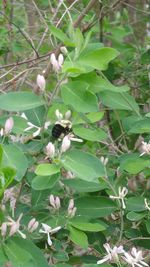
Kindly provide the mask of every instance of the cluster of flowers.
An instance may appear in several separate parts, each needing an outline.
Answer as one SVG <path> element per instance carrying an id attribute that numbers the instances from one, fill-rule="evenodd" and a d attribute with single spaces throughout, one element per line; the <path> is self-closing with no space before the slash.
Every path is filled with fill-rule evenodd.
<path id="1" fill-rule="evenodd" d="M 61 47 L 60 50 L 62 53 L 59 54 L 57 59 L 55 53 L 52 53 L 50 57 L 50 62 L 54 71 L 54 72 L 58 73 L 62 68 L 62 66 L 64 62 L 64 58 L 63 53 L 65 56 L 68 52 L 66 48 L 67 47 Z M 44 72 L 46 71 L 43 71 L 43 75 L 38 74 L 37 77 L 37 84 L 41 92 L 41 93 L 45 91 L 46 83 L 45 77 L 44 76 Z"/>
<path id="2" fill-rule="evenodd" d="M 71 145 L 71 141 L 82 142 L 83 142 L 83 140 L 75 137 L 74 134 L 70 133 L 66 135 L 65 135 L 63 139 L 62 140 L 61 148 L 59 153 L 63 153 L 67 151 L 70 147 Z M 63 117 L 62 113 L 60 113 L 58 109 L 57 109 L 55 113 L 57 118 L 56 124 L 59 123 L 61 124 L 67 120 L 67 121 L 71 126 L 71 121 L 69 121 L 69 120 L 71 116 L 71 112 L 69 109 L 65 114 L 63 119 Z M 56 155 L 56 150 L 54 144 L 51 142 L 49 142 L 46 147 L 46 154 L 47 158 L 49 158 L 53 159 Z"/>
<path id="3" fill-rule="evenodd" d="M 108 243 L 104 244 L 104 246 L 107 253 L 108 254 L 104 256 L 104 258 L 98 261 L 97 264 L 101 264 L 108 261 L 112 263 L 115 263 L 119 265 L 119 267 L 121 263 L 125 263 L 129 265 L 127 266 L 137 267 L 135 266 L 142 267 L 148 267 L 149 265 L 145 262 L 143 257 L 142 255 L 142 251 L 140 250 L 138 251 L 134 246 L 131 250 L 131 252 L 126 252 L 123 247 L 124 246 L 118 246 L 120 247 L 114 246 L 112 249 Z"/>

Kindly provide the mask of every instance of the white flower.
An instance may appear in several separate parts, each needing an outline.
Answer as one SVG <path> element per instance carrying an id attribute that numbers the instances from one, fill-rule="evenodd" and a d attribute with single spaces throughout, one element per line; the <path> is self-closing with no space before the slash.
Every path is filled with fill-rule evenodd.
<path id="1" fill-rule="evenodd" d="M 41 127 L 39 127 L 30 122 L 27 122 L 27 123 L 29 127 L 28 127 L 23 131 L 28 131 L 34 129 L 34 128 L 37 129 L 32 135 L 34 136 L 32 137 L 35 137 L 39 135 L 41 131 Z"/>
<path id="2" fill-rule="evenodd" d="M 53 229 L 48 225 L 44 223 L 42 223 L 42 228 L 44 229 L 40 229 L 39 232 L 40 233 L 48 234 L 47 235 L 47 241 L 50 247 L 52 244 L 52 243 L 50 235 L 55 233 L 59 231 L 61 228 L 60 226 L 57 227 Z"/>
<path id="3" fill-rule="evenodd" d="M 83 142 L 83 140 L 78 138 L 75 138 L 73 134 L 69 134 L 65 136 L 62 141 L 61 150 L 62 153 L 66 152 L 70 147 L 71 145 L 71 141 L 82 142 Z"/>
<path id="4" fill-rule="evenodd" d="M 51 123 L 50 121 L 46 121 L 44 125 L 44 129 L 46 129 L 47 130 Z"/>
<path id="5" fill-rule="evenodd" d="M 141 156 L 145 154 L 146 154 L 150 155 L 150 142 L 147 143 L 147 142 L 142 141 L 141 150 L 142 153 L 139 155 Z"/>
<path id="6" fill-rule="evenodd" d="M 0 228 L 1 229 L 1 233 L 2 237 L 5 237 L 7 232 L 7 223 L 5 222 L 3 222 Z"/>
<path id="7" fill-rule="evenodd" d="M 149 203 L 148 204 L 146 197 L 145 200 L 144 198 L 145 208 L 149 210 L 150 212 L 150 208 Z"/>
<path id="8" fill-rule="evenodd" d="M 46 81 L 43 75 L 38 74 L 37 77 L 37 84 L 41 91 L 42 93 L 45 89 L 46 83 Z"/>
<path id="9" fill-rule="evenodd" d="M 10 118 L 6 120 L 5 124 L 4 129 L 5 134 L 8 135 L 11 131 L 14 125 L 14 122 L 12 117 L 10 117 Z"/>
<path id="10" fill-rule="evenodd" d="M 10 229 L 9 236 L 13 236 L 14 234 L 18 232 L 24 240 L 25 238 L 26 240 L 26 235 L 24 234 L 19 230 L 20 226 L 20 221 L 23 215 L 24 214 L 20 214 L 20 215 L 17 220 L 18 221 L 14 221 L 11 217 L 8 217 L 8 222 L 5 223 L 9 226 L 10 226 Z"/>
<path id="11" fill-rule="evenodd" d="M 53 158 L 55 155 L 55 147 L 53 143 L 51 142 L 49 142 L 46 147 L 46 153 L 47 157 Z"/>
<path id="12" fill-rule="evenodd" d="M 143 261 L 144 258 L 142 256 L 142 251 L 139 250 L 138 252 L 137 250 L 134 246 L 131 251 L 131 254 L 130 254 L 126 252 L 124 252 L 124 256 L 122 256 L 122 259 L 126 262 L 133 267 L 137 266 L 140 267 L 144 267 L 144 266 L 148 267 L 149 265 Z"/>
<path id="13" fill-rule="evenodd" d="M 107 251 L 107 255 L 104 256 L 104 258 L 98 261 L 97 260 L 97 264 L 101 264 L 107 261 L 109 261 L 117 263 L 119 260 L 118 254 L 120 254 L 124 253 L 124 251 L 123 246 L 118 246 L 120 247 L 114 246 L 112 249 L 108 243 L 107 243 L 103 245 L 106 251 Z"/>
<path id="14" fill-rule="evenodd" d="M 125 204 L 124 199 L 128 192 L 128 189 L 125 187 L 122 188 L 122 190 L 120 186 L 119 188 L 119 195 L 118 196 L 114 196 L 110 195 L 109 197 L 112 199 L 120 199 L 122 203 L 122 208 L 125 209 L 126 208 Z"/>
<path id="15" fill-rule="evenodd" d="M 39 222 L 35 220 L 37 219 L 34 218 L 30 220 L 28 224 L 28 231 L 31 233 L 37 229 L 39 225 Z"/>

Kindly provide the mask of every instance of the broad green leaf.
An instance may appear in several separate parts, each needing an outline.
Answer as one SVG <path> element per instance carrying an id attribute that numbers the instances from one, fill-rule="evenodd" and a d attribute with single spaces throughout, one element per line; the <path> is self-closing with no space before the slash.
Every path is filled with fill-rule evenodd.
<path id="1" fill-rule="evenodd" d="M 104 197 L 98 197 L 100 196 L 95 197 L 92 196 L 88 197 L 82 197 L 75 200 L 75 205 L 77 208 L 77 215 L 90 217 L 93 218 L 105 217 L 109 215 L 117 209 L 117 207 L 113 201 L 108 198 Z"/>
<path id="2" fill-rule="evenodd" d="M 57 174 L 53 174 L 55 175 L 47 176 L 35 176 L 32 181 L 31 185 L 34 190 L 43 190 L 52 188 L 56 183 L 59 179 L 59 175 Z"/>
<path id="3" fill-rule="evenodd" d="M 128 155 L 123 155 L 123 157 L 121 157 L 121 159 L 120 170 L 124 170 L 132 174 L 136 174 L 140 172 L 145 168 L 150 166 L 150 160 L 142 158 L 141 156 L 140 158 L 138 154 L 126 154 Z"/>
<path id="4" fill-rule="evenodd" d="M 62 86 L 61 91 L 62 98 L 65 104 L 70 106 L 74 108 L 76 110 L 74 111 L 83 112 L 91 112 L 98 111 L 98 101 L 96 95 L 95 95 L 89 91 L 88 90 L 88 84 L 84 83 L 76 82 L 70 82 Z"/>
<path id="5" fill-rule="evenodd" d="M 75 228 L 76 228 L 82 231 L 92 232 L 96 232 L 103 231 L 107 228 L 105 226 L 100 224 L 101 223 L 96 223 L 80 222 L 70 222 L 69 224 Z"/>
<path id="6" fill-rule="evenodd" d="M 28 162 L 26 157 L 22 151 L 16 145 L 10 144 L 8 145 L 3 145 L 3 155 L 2 166 L 5 167 L 9 166 L 13 168 L 17 171 L 16 174 L 15 180 L 20 181 L 23 177 L 26 172 L 26 171 L 28 167 Z"/>
<path id="7" fill-rule="evenodd" d="M 81 65 L 83 65 L 91 67 L 95 69 L 104 70 L 106 70 L 108 66 L 108 63 L 119 55 L 119 53 L 115 49 L 108 47 L 102 47 L 100 48 L 92 51 L 88 51 L 87 53 L 84 52 L 79 56 L 78 61 Z"/>
<path id="8" fill-rule="evenodd" d="M 55 174 L 59 172 L 60 170 L 60 166 L 55 164 L 50 164 L 46 163 L 48 164 L 42 164 L 38 165 L 35 171 L 35 173 L 39 176 L 47 176 Z"/>
<path id="9" fill-rule="evenodd" d="M 107 91 L 120 92 L 125 92 L 130 90 L 130 88 L 126 85 L 120 86 L 116 86 L 111 83 L 108 79 L 104 79 L 103 77 L 97 75 L 96 72 L 89 72 L 91 73 L 83 74 L 73 79 L 77 80 L 75 81 L 85 82 L 89 84 L 89 90 L 95 93 L 103 91 Z"/>
<path id="10" fill-rule="evenodd" d="M 87 237 L 85 233 L 69 225 L 68 224 L 68 229 L 70 232 L 69 238 L 70 238 L 72 242 L 81 247 L 85 249 L 88 247 L 88 241 Z"/>
<path id="11" fill-rule="evenodd" d="M 84 139 L 91 141 L 95 141 L 99 142 L 106 139 L 107 137 L 107 135 L 102 129 L 86 128 L 79 126 L 75 126 L 74 128 L 73 126 L 73 131 L 75 134 L 76 135 Z"/>
<path id="12" fill-rule="evenodd" d="M 44 104 L 44 101 L 38 96 L 31 92 L 21 92 L 17 91 L 19 92 L 10 92 L 5 94 L 1 94 L 0 96 L 0 100 L 1 106 L 0 104 L 0 109 L 10 111 L 22 111 L 30 109 L 35 108 Z"/>
<path id="13" fill-rule="evenodd" d="M 49 25 L 50 32 L 57 38 L 61 41 L 67 46 L 75 46 L 75 45 L 67 36 L 61 29 L 56 27 L 52 25 Z"/>
<path id="14" fill-rule="evenodd" d="M 63 180 L 63 182 L 64 184 L 72 189 L 77 191 L 78 192 L 96 192 L 102 190 L 106 188 L 106 184 L 89 182 L 76 178 L 72 179 Z"/>
<path id="15" fill-rule="evenodd" d="M 80 124 L 82 124 L 86 122 L 89 123 L 93 123 L 99 121 L 103 118 L 104 114 L 104 112 L 90 112 L 89 114 L 77 113 L 74 112 L 73 115 L 72 119 L 73 125 Z"/>
<path id="16" fill-rule="evenodd" d="M 11 237 L 11 242 L 12 242 L 18 246 L 27 253 L 29 253 L 34 261 L 34 263 L 33 267 L 42 267 L 40 266 L 44 267 L 48 267 L 49 266 L 41 250 L 36 246 L 29 240 L 20 238 L 21 237 L 13 237 L 12 239 Z M 27 264 L 26 267 L 28 266 Z M 16 265 L 15 267 L 17 267 Z M 19 265 L 18 267 L 20 267 Z"/>
<path id="17" fill-rule="evenodd" d="M 134 123 L 129 131 L 129 133 L 140 133 L 138 134 L 142 133 L 140 134 L 145 133 L 150 133 L 150 118 L 146 118 L 146 119 L 138 121 Z"/>
<path id="18" fill-rule="evenodd" d="M 139 109 L 138 104 L 137 104 L 132 96 L 125 92 L 123 93 L 117 93 L 109 91 L 101 92 L 100 93 L 100 97 L 104 105 L 108 106 L 109 107 L 112 109 L 123 110 L 130 110 L 136 113 L 137 114 L 139 114 Z"/>
<path id="19" fill-rule="evenodd" d="M 4 265 L 7 261 L 8 263 L 8 259 L 4 252 L 4 250 L 2 246 L 0 246 L 0 266 L 6 266 Z"/>
<path id="20" fill-rule="evenodd" d="M 91 154 L 76 150 L 72 150 L 64 155 L 61 160 L 62 164 L 66 169 L 71 171 L 77 175 L 78 177 L 82 179 L 90 182 L 90 181 L 94 182 L 94 181 L 98 183 L 98 177 L 103 176 L 104 174 L 104 168 L 100 160 Z"/>
<path id="21" fill-rule="evenodd" d="M 16 243 L 15 243 L 11 240 L 9 240 L 5 246 L 5 252 L 10 262 L 12 263 L 13 267 L 24 267 L 28 266 L 30 267 L 34 266 L 34 262 L 32 257 L 30 253 L 27 251 L 23 249 Z"/>
<path id="22" fill-rule="evenodd" d="M 144 201 L 144 197 L 131 197 L 127 199 L 126 202 L 126 210 L 138 212 L 146 210 Z"/>
<path id="23" fill-rule="evenodd" d="M 84 40 L 83 35 L 80 29 L 79 28 L 77 29 L 76 30 L 74 34 L 74 40 L 76 48 L 75 51 L 76 59 L 78 57 L 81 50 L 83 46 Z"/>
<path id="24" fill-rule="evenodd" d="M 146 214 L 144 213 L 137 213 L 133 211 L 132 211 L 130 212 L 126 215 L 126 216 L 128 220 L 133 221 L 138 221 L 144 218 Z"/>
<path id="25" fill-rule="evenodd" d="M 16 174 L 16 170 L 12 169 L 14 168 L 8 167 L 4 167 L 6 168 L 2 168 L 0 171 L 0 195 L 1 197 L 7 187 L 11 184 L 14 179 Z"/>
<path id="26" fill-rule="evenodd" d="M 135 123 L 137 123 L 137 121 L 141 121 L 141 117 L 134 115 L 130 116 L 128 116 L 127 118 L 127 116 L 122 119 L 122 123 L 123 127 L 125 130 L 126 131 L 129 133 L 128 131 L 132 128 Z"/>
<path id="27" fill-rule="evenodd" d="M 46 110 L 45 106 L 41 106 L 39 107 L 25 111 L 25 115 L 26 115 L 29 121 L 35 125 L 40 127 L 43 126 L 43 123 L 45 119 Z"/>

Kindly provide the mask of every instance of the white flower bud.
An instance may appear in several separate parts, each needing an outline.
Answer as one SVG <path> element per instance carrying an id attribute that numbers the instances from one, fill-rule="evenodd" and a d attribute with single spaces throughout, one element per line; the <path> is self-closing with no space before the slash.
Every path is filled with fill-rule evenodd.
<path id="1" fill-rule="evenodd" d="M 4 134 L 4 129 L 2 127 L 0 131 L 0 136 L 2 137 Z"/>
<path id="2" fill-rule="evenodd" d="M 65 119 L 68 120 L 70 119 L 71 115 L 71 111 L 69 109 L 65 114 Z"/>
<path id="3" fill-rule="evenodd" d="M 72 210 L 74 207 L 74 199 L 70 199 L 68 207 L 68 210 Z"/>
<path id="4" fill-rule="evenodd" d="M 10 133 L 14 125 L 14 122 L 12 117 L 10 117 L 10 118 L 6 120 L 5 124 L 4 131 L 6 135 Z"/>
<path id="5" fill-rule="evenodd" d="M 68 52 L 68 51 L 66 47 L 64 46 L 60 48 L 60 50 L 65 56 Z"/>
<path id="6" fill-rule="evenodd" d="M 50 61 L 53 67 L 53 69 L 56 73 L 57 72 L 61 69 L 60 68 L 59 62 L 58 62 L 54 53 L 52 53 L 50 57 Z"/>
<path id="7" fill-rule="evenodd" d="M 58 58 L 58 62 L 60 66 L 60 68 L 63 64 L 64 63 L 64 59 L 63 54 L 59 54 Z"/>
<path id="8" fill-rule="evenodd" d="M 46 155 L 51 158 L 53 158 L 55 155 L 55 146 L 51 143 L 53 142 L 49 142 L 47 146 L 46 147 Z"/>
<path id="9" fill-rule="evenodd" d="M 6 236 L 7 230 L 7 223 L 5 222 L 3 222 L 1 226 L 1 234 L 4 238 Z"/>
<path id="10" fill-rule="evenodd" d="M 34 218 L 30 220 L 28 224 L 28 231 L 31 233 L 37 229 L 39 225 L 39 222 L 35 220 L 37 219 Z"/>
<path id="11" fill-rule="evenodd" d="M 60 204 L 60 198 L 57 196 L 55 200 L 55 204 L 57 209 L 59 209 L 61 205 Z"/>
<path id="12" fill-rule="evenodd" d="M 37 77 L 37 84 L 41 91 L 42 93 L 45 89 L 46 83 L 46 81 L 43 75 L 38 74 Z"/>
<path id="13" fill-rule="evenodd" d="M 72 210 L 68 210 L 68 216 L 71 218 L 73 218 L 75 215 L 77 208 L 75 206 Z"/>
<path id="14" fill-rule="evenodd" d="M 63 117 L 62 113 L 60 113 L 58 109 L 55 111 L 55 114 L 56 116 L 59 121 L 62 120 Z"/>
<path id="15" fill-rule="evenodd" d="M 49 198 L 50 205 L 55 208 L 55 200 L 54 195 L 51 194 Z"/>
<path id="16" fill-rule="evenodd" d="M 66 152 L 70 147 L 71 143 L 71 142 L 68 135 L 66 135 L 63 139 L 62 141 L 61 150 L 62 153 Z"/>

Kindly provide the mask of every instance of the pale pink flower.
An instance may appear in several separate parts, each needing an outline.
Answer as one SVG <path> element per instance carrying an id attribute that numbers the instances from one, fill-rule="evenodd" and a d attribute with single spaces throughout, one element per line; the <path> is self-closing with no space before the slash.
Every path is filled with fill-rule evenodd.
<path id="1" fill-rule="evenodd" d="M 39 233 L 43 233 L 47 235 L 47 241 L 50 247 L 52 244 L 52 243 L 50 235 L 51 235 L 57 232 L 61 229 L 61 226 L 59 226 L 53 229 L 48 225 L 44 223 L 42 223 L 42 227 L 39 231 Z"/>
<path id="2" fill-rule="evenodd" d="M 12 117 L 10 117 L 10 118 L 6 120 L 5 124 L 4 129 L 5 134 L 7 135 L 11 132 L 14 125 L 14 122 Z"/>
<path id="3" fill-rule="evenodd" d="M 34 218 L 30 220 L 28 224 L 28 231 L 31 233 L 37 229 L 39 225 L 39 222 L 35 220 L 37 219 Z"/>
<path id="4" fill-rule="evenodd" d="M 118 246 L 120 247 L 114 246 L 112 249 L 108 243 L 107 243 L 103 245 L 107 253 L 108 254 L 104 256 L 103 259 L 102 259 L 98 261 L 97 260 L 97 264 L 101 264 L 108 261 L 111 262 L 115 262 L 116 264 L 119 260 L 118 254 L 120 254 L 124 253 L 124 251 L 123 246 Z"/>
<path id="5" fill-rule="evenodd" d="M 38 74 L 37 77 L 37 84 L 41 91 L 42 93 L 45 89 L 46 83 L 46 81 L 43 75 Z"/>

